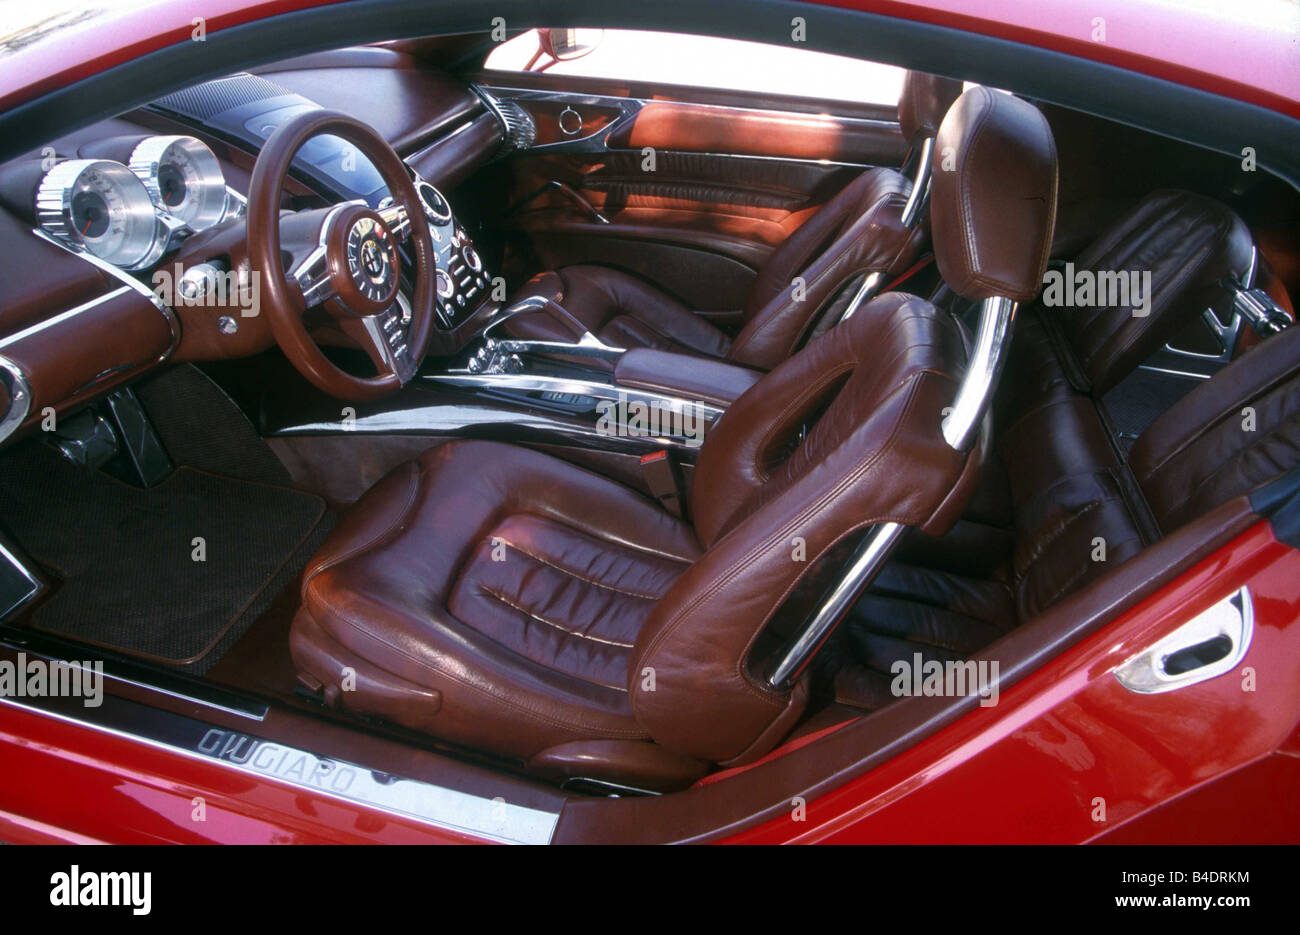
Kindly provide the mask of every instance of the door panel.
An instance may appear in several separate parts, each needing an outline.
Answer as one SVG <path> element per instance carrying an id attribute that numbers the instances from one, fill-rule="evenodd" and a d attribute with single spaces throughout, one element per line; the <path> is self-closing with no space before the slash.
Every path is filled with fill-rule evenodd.
<path id="1" fill-rule="evenodd" d="M 596 78 L 495 72 L 479 75 L 482 89 L 509 107 L 518 106 L 527 112 L 538 128 L 533 146 L 515 156 L 511 166 L 511 209 L 505 223 L 511 238 L 514 276 L 583 261 L 619 267 L 652 280 L 694 309 L 721 310 L 741 308 L 759 267 L 780 243 L 867 166 L 900 164 L 906 149 L 893 110 L 874 105 L 755 96 L 745 92 L 624 84 Z"/>
<path id="2" fill-rule="evenodd" d="M 639 149 L 646 146 L 679 151 L 734 154 L 821 161 L 826 160 L 865 165 L 897 162 L 903 154 L 898 150 L 903 140 L 896 123 L 786 111 L 716 106 L 676 101 L 650 101 L 642 105 L 637 113 L 608 136 L 610 147 Z"/>

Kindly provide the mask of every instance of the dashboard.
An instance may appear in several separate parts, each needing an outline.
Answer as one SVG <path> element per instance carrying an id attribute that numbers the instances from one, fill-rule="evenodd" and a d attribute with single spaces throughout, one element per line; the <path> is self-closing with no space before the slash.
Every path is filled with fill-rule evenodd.
<path id="1" fill-rule="evenodd" d="M 249 175 L 261 145 L 281 122 L 309 108 L 346 105 L 330 97 L 380 79 L 405 88 L 400 117 L 377 110 L 353 115 L 382 128 L 409 168 L 438 252 L 436 354 L 450 354 L 467 343 L 491 314 L 492 276 L 447 193 L 500 153 L 507 142 L 506 127 L 472 87 L 425 66 L 417 71 L 367 49 L 365 68 L 336 68 L 334 59 L 289 71 L 300 90 L 313 89 L 321 102 L 259 75 L 231 75 L 159 99 L 144 108 L 103 122 L 0 166 L 0 276 L 6 294 L 0 305 L 0 441 L 118 388 L 163 363 L 248 357 L 275 345 L 264 316 L 193 300 L 227 279 L 236 288 L 249 276 L 244 220 Z M 389 195 L 373 165 L 337 138 L 323 135 L 308 142 L 296 158 L 281 202 L 284 210 L 353 201 L 380 208 Z"/>
<path id="2" fill-rule="evenodd" d="M 148 136 L 133 145 L 125 163 L 103 158 L 73 159 L 58 163 L 42 177 L 34 199 L 37 227 L 72 251 L 88 253 L 105 262 L 131 272 L 153 265 L 185 238 L 243 214 L 245 198 L 226 185 L 220 162 L 211 149 L 192 135 Z"/>

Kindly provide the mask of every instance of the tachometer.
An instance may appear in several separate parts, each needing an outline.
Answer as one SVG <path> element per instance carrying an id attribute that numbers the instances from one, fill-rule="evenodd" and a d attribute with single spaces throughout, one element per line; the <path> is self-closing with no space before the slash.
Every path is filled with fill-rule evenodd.
<path id="1" fill-rule="evenodd" d="M 143 182 L 157 208 L 181 220 L 194 232 L 206 230 L 221 221 L 225 213 L 226 187 L 219 160 L 207 146 L 196 138 L 185 136 L 154 136 L 140 142 L 130 156 L 129 167 Z"/>
<path id="2" fill-rule="evenodd" d="M 154 207 L 142 181 L 120 163 L 107 160 L 79 159 L 58 164 L 43 177 L 36 196 L 36 215 L 40 227 L 72 248 L 84 250 L 110 263 L 125 268 L 136 268 L 156 259 L 159 228 Z"/>

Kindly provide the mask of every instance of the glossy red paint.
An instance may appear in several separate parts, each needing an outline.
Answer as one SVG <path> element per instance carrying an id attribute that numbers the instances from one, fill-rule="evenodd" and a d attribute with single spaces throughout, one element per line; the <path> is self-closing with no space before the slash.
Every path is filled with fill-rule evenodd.
<path id="1" fill-rule="evenodd" d="M 348 0 L 166 0 L 134 8 L 105 8 L 7 55 L 0 59 L 0 112 L 114 66 L 177 43 L 195 41 L 196 20 L 201 20 L 206 34 L 300 9 L 323 6 Z"/>
<path id="2" fill-rule="evenodd" d="M 243 843 L 247 844 L 398 843 L 469 843 L 478 839 L 430 828 L 400 817 L 241 772 L 207 761 L 175 754 L 145 744 L 76 725 L 4 703 L 0 709 L 0 805 L 0 839 L 12 843 Z M 195 821 L 196 796 L 202 796 L 206 820 Z"/>
<path id="3" fill-rule="evenodd" d="M 1283 2 L 1210 3 L 1198 0 L 1181 4 L 1164 0 L 1035 0 L 1027 3 L 1002 0 L 816 0 L 821 3 L 961 29 L 1089 59 L 1300 117 L 1300 7 Z"/>
<path id="4" fill-rule="evenodd" d="M 1003 693 L 996 707 L 979 709 L 881 767 L 806 805 L 806 821 L 779 819 L 731 837 L 726 843 L 913 842 L 1259 841 L 1300 839 L 1300 797 L 1294 780 L 1300 772 L 1300 594 L 1300 552 L 1278 542 L 1262 522 L 1119 619 Z M 0 840 L 35 843 L 58 841 L 286 843 L 456 843 L 473 839 L 430 829 L 397 817 L 70 724 L 6 704 L 0 710 Z M 1115 667 L 1244 583 L 1254 595 L 1255 634 L 1248 654 L 1236 672 L 1176 692 L 1141 697 L 1122 688 L 1112 675 Z M 207 822 L 191 821 L 195 795 L 205 798 Z M 1245 668 L 1254 668 L 1256 691 L 1242 691 Z M 1105 800 L 1105 821 L 1094 821 L 1098 797 Z"/>
<path id="5" fill-rule="evenodd" d="M 1248 102 L 1300 117 L 1300 66 L 1296 45 L 1300 36 L 1300 9 L 1279 0 L 1274 13 L 1262 15 L 1264 0 L 1232 6 L 1202 3 L 1195 10 L 1162 0 L 966 0 L 804 0 L 809 3 L 841 7 L 963 30 L 1070 54 Z M 8 109 L 83 78 L 161 48 L 192 39 L 195 17 L 202 17 L 207 34 L 285 13 L 348 0 L 163 0 L 138 9 L 108 9 L 0 58 L 0 110 Z M 1104 42 L 1095 38 L 1098 18 L 1104 21 Z"/>
<path id="6" fill-rule="evenodd" d="M 1242 811 L 1233 800 L 1215 799 L 1213 786 L 1228 792 L 1238 783 L 1223 776 L 1248 765 L 1257 775 L 1296 771 L 1293 766 L 1250 766 L 1296 755 L 1274 754 L 1279 748 L 1292 749 L 1300 708 L 1300 552 L 1276 541 L 1266 523 L 1260 523 L 1120 618 L 1001 694 L 999 704 L 970 714 L 881 767 L 806 805 L 806 821 L 779 819 L 731 838 L 731 843 L 866 842 L 1082 843 L 1121 828 L 1115 839 L 1162 842 L 1170 821 L 1147 813 L 1168 801 L 1195 794 L 1235 816 L 1236 833 L 1226 833 L 1233 819 L 1183 826 L 1179 839 L 1198 841 L 1300 839 L 1300 812 L 1293 787 L 1280 787 Z M 1179 691 L 1140 696 L 1123 688 L 1111 673 L 1119 665 L 1244 584 L 1254 596 L 1255 632 L 1249 651 L 1236 671 Z M 1241 822 L 1244 815 L 1269 816 L 1269 824 L 1252 827 Z M 1247 668 L 1255 670 L 1255 691 L 1242 690 Z"/>

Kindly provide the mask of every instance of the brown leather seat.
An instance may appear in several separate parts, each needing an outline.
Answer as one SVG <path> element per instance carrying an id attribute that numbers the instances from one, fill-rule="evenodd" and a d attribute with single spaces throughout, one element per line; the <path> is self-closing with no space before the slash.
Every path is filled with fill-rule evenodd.
<path id="1" fill-rule="evenodd" d="M 1093 309 L 1027 307 L 1017 318 L 1012 351 L 1000 388 L 994 450 L 975 500 L 951 531 L 938 541 L 914 535 L 854 609 L 836 652 L 826 662 L 834 701 L 871 711 L 890 702 L 890 665 L 918 654 L 926 661 L 966 658 L 1136 555 L 1141 549 L 1231 498 L 1242 495 L 1300 465 L 1300 336 L 1294 330 L 1269 339 L 1184 397 L 1143 432 L 1128 457 L 1110 431 L 1099 398 L 1220 295 L 1224 279 L 1242 280 L 1250 261 L 1251 239 L 1245 226 L 1227 206 L 1187 191 L 1157 191 L 1146 197 L 1078 256 L 1076 268 L 1094 270 L 1151 269 L 1152 291 L 1149 315 L 1133 316 L 1131 307 L 1105 304 Z M 1254 431 L 1242 430 L 1246 406 L 1255 413 Z"/>
<path id="2" fill-rule="evenodd" d="M 1249 492 L 1300 466 L 1300 327 L 1293 326 L 1242 355 L 1206 382 L 1200 384 L 1159 417 L 1139 436 L 1128 459 L 1161 531 L 1169 533 L 1232 498 Z"/>
<path id="3" fill-rule="evenodd" d="M 1085 308 L 1064 307 L 1040 308 L 1036 311 L 1056 339 L 1055 346 L 1068 378 L 1077 388 L 1099 396 L 1110 390 L 1205 308 L 1217 306 L 1225 294 L 1221 282 L 1243 279 L 1251 265 L 1253 241 L 1246 225 L 1229 207 L 1213 199 L 1184 190 L 1161 190 L 1150 193 L 1078 255 L 1073 262 L 1074 270 L 1094 272 L 1146 271 L 1151 274 L 1149 308 L 1138 310 L 1135 302 L 1100 302 Z"/>
<path id="4" fill-rule="evenodd" d="M 928 238 L 925 223 L 904 224 L 902 213 L 913 185 L 907 176 L 888 167 L 867 170 L 823 206 L 776 249 L 761 267 L 743 309 L 742 326 L 734 340 L 671 296 L 629 274 L 607 267 L 579 265 L 539 274 L 523 287 L 513 301 L 539 295 L 549 298 L 568 312 L 568 317 L 539 312 L 515 316 L 505 326 L 516 337 L 549 340 L 571 340 L 585 330 L 613 346 L 631 349 L 643 347 L 717 357 L 766 371 L 788 357 L 805 341 L 814 317 L 857 276 L 878 271 L 893 278 L 912 266 Z M 899 125 L 915 151 L 922 140 L 933 136 L 947 109 L 962 91 L 961 82 L 918 72 L 907 73 L 899 103 Z"/>
<path id="5" fill-rule="evenodd" d="M 308 566 L 290 647 L 302 681 L 331 704 L 524 762 L 535 772 L 668 788 L 688 783 L 711 763 L 742 764 L 770 750 L 792 727 L 807 705 L 807 679 L 777 690 L 763 680 L 767 627 L 811 568 L 857 531 L 888 521 L 940 535 L 962 511 L 978 476 L 982 447 L 965 454 L 945 442 L 940 422 L 953 403 L 966 360 L 966 335 L 956 320 L 917 297 L 896 293 L 881 297 L 759 380 L 733 404 L 705 439 L 693 478 L 694 522 L 685 524 L 625 487 L 543 454 L 487 442 L 451 441 L 390 473 L 353 507 Z M 1055 210 L 1056 155 L 1048 124 L 1032 105 L 976 88 L 958 101 L 940 131 L 940 140 L 963 154 L 953 178 L 936 187 L 934 209 L 953 234 L 936 245 L 940 267 L 969 282 L 971 298 L 1001 295 L 1023 302 L 1039 290 Z"/>

